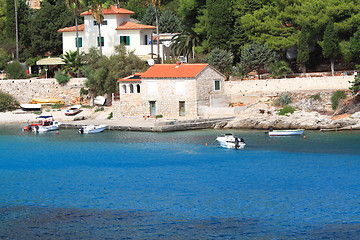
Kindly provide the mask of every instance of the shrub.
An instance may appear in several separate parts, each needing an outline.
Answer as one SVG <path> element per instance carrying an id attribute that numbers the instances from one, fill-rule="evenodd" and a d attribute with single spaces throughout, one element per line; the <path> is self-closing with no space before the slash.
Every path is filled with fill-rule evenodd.
<path id="1" fill-rule="evenodd" d="M 288 66 L 287 62 L 283 61 L 276 61 L 271 65 L 270 66 L 270 72 L 273 77 L 276 78 L 286 77 L 287 74 L 292 72 L 291 68 Z"/>
<path id="2" fill-rule="evenodd" d="M 277 98 L 276 98 L 274 102 L 275 106 L 284 106 L 289 104 L 293 101 L 291 101 L 291 97 L 286 93 L 283 93 L 282 95 Z"/>
<path id="3" fill-rule="evenodd" d="M 107 118 L 108 119 L 112 119 L 113 117 L 113 112 L 111 112 Z"/>
<path id="4" fill-rule="evenodd" d="M 19 107 L 19 103 L 18 102 L 14 97 L 9 94 L 1 92 L 0 93 L 0 110 L 1 112 L 10 111 L 17 109 Z"/>
<path id="5" fill-rule="evenodd" d="M 332 104 L 332 108 L 333 110 L 337 109 L 339 102 L 340 99 L 345 99 L 346 97 L 346 93 L 344 91 L 340 90 L 337 91 L 332 95 L 331 100 Z"/>
<path id="6" fill-rule="evenodd" d="M 70 76 L 69 78 L 66 73 L 59 71 L 55 73 L 55 78 L 60 85 L 64 85 L 70 80 Z"/>
<path id="7" fill-rule="evenodd" d="M 104 111 L 104 107 L 98 107 L 95 111 L 95 112 Z"/>
<path id="8" fill-rule="evenodd" d="M 63 107 L 65 105 L 61 103 L 56 103 L 51 106 L 53 110 L 54 109 L 59 109 Z"/>
<path id="9" fill-rule="evenodd" d="M 290 114 L 294 113 L 295 109 L 293 107 L 289 106 L 285 106 L 285 107 L 279 110 L 278 115 L 285 115 L 289 113 L 292 113 Z"/>
<path id="10" fill-rule="evenodd" d="M 360 75 L 356 75 L 355 79 L 353 80 L 355 81 L 349 81 L 350 84 L 351 82 L 351 87 L 349 88 L 352 92 L 353 95 L 357 94 L 360 90 Z"/>
<path id="11" fill-rule="evenodd" d="M 25 79 L 27 75 L 26 72 L 26 71 L 18 61 L 15 61 L 7 65 L 6 70 L 8 80 L 9 79 Z"/>
<path id="12" fill-rule="evenodd" d="M 156 115 L 156 119 L 161 118 L 163 118 L 163 115 Z"/>
<path id="13" fill-rule="evenodd" d="M 320 95 L 321 94 L 314 94 L 316 95 L 311 95 L 310 98 L 315 101 L 322 101 L 322 99 Z"/>

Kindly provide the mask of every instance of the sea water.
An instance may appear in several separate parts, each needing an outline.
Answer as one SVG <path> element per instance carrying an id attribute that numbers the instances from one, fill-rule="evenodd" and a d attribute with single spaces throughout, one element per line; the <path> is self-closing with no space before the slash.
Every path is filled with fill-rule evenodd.
<path id="1" fill-rule="evenodd" d="M 37 133 L 21 132 L 22 125 L 9 125 L 0 127 L 0 239 L 359 239 L 360 235 L 360 131 L 334 132 L 305 131 L 305 137 L 270 137 L 262 131 L 230 130 L 234 134 L 245 139 L 247 145 L 244 150 L 224 149 L 219 147 L 215 141 L 216 136 L 228 132 L 224 130 L 202 130 L 166 133 L 111 131 L 90 135 L 79 135 L 76 129 L 62 129 L 57 132 Z"/>

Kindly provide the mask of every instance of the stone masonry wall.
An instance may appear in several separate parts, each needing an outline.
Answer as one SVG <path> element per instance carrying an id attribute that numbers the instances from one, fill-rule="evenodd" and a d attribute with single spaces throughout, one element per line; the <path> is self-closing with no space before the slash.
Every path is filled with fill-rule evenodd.
<path id="1" fill-rule="evenodd" d="M 21 104 L 25 103 L 29 103 L 34 98 L 38 98 L 45 99 L 52 98 L 59 99 L 63 100 L 66 105 L 78 103 L 80 98 L 80 89 L 83 87 L 86 80 L 85 78 L 76 78 L 70 79 L 68 83 L 63 86 L 58 84 L 57 80 L 53 78 L 43 79 L 31 78 L 33 79 L 13 80 L 0 80 L 0 90 L 4 92 L 8 93 L 16 98 Z"/>

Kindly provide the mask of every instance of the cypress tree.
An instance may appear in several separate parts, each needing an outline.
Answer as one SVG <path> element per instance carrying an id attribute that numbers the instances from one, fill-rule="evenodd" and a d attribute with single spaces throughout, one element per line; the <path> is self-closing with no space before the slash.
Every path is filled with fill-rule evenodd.
<path id="1" fill-rule="evenodd" d="M 301 32 L 299 37 L 299 41 L 297 47 L 298 47 L 297 52 L 297 63 L 300 64 L 300 69 L 305 76 L 306 71 L 306 67 L 305 63 L 309 60 L 309 53 L 308 40 L 308 36 L 307 29 L 305 28 L 303 28 Z"/>
<path id="2" fill-rule="evenodd" d="M 339 54 L 340 52 L 339 44 L 339 40 L 336 32 L 334 27 L 334 23 L 330 22 L 327 26 L 325 30 L 322 45 L 322 51 L 323 55 L 326 59 L 330 59 L 331 63 L 331 68 L 332 74 L 334 77 L 334 61 Z"/>

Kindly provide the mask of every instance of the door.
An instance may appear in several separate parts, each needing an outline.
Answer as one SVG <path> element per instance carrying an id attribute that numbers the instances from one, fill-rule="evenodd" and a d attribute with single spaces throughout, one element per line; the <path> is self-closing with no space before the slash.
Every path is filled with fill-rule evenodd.
<path id="1" fill-rule="evenodd" d="M 185 116 L 185 101 L 180 101 L 179 104 L 179 116 Z"/>
<path id="2" fill-rule="evenodd" d="M 151 101 L 149 102 L 150 104 L 150 116 L 156 116 L 156 101 Z"/>

